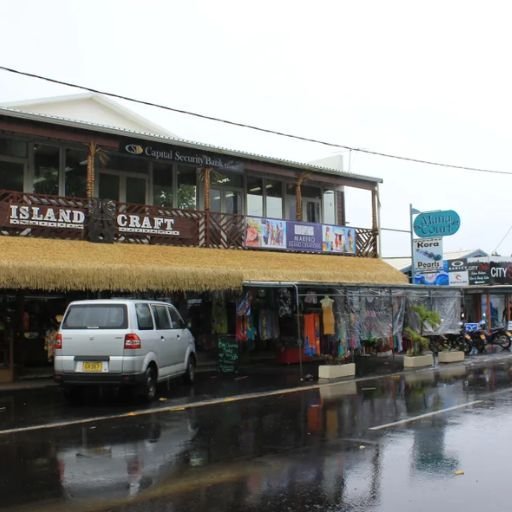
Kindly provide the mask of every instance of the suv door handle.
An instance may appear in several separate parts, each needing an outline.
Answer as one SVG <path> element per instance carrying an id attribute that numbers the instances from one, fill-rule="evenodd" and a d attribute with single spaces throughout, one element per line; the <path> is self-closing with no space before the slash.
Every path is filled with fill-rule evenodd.
<path id="1" fill-rule="evenodd" d="M 181 338 L 180 337 L 180 334 L 177 334 L 177 339 Z"/>
<path id="2" fill-rule="evenodd" d="M 165 338 L 162 334 L 161 336 L 161 340 L 165 341 Z"/>

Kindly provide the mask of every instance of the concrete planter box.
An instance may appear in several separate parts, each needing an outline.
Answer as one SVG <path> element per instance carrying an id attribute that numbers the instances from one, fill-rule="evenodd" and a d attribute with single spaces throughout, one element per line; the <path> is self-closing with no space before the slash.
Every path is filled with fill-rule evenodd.
<path id="1" fill-rule="evenodd" d="M 438 359 L 439 363 L 447 363 L 460 362 L 464 361 L 464 357 L 465 355 L 463 351 L 443 351 L 438 353 Z"/>
<path id="2" fill-rule="evenodd" d="M 345 363 L 347 364 L 333 365 L 320 365 L 318 368 L 318 373 L 319 379 L 337 379 L 339 378 L 355 376 L 355 363 Z"/>
<path id="3" fill-rule="evenodd" d="M 433 365 L 433 357 L 431 353 L 417 356 L 404 356 L 403 360 L 404 362 L 404 368 L 415 368 L 431 366 Z"/>

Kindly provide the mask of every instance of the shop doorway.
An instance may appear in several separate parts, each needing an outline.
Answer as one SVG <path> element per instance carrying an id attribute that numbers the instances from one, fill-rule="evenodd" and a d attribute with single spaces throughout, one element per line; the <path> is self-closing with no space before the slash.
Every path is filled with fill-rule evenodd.
<path id="1" fill-rule="evenodd" d="M 148 190 L 148 180 L 146 175 L 132 173 L 134 174 L 121 173 L 113 171 L 103 171 L 99 173 L 98 196 L 101 199 L 107 199 L 125 203 L 148 204 L 147 192 Z"/>
<path id="2" fill-rule="evenodd" d="M 298 219 L 305 222 L 318 223 L 322 223 L 321 214 L 321 209 L 322 203 L 320 199 L 312 198 L 302 198 L 302 219 Z M 296 197 L 291 195 L 286 195 L 285 212 L 285 219 L 296 220 Z"/>
<path id="3" fill-rule="evenodd" d="M 304 199 L 304 203 L 303 210 L 304 219 L 306 222 L 317 223 L 321 223 L 321 199 L 314 199 L 308 198 Z"/>

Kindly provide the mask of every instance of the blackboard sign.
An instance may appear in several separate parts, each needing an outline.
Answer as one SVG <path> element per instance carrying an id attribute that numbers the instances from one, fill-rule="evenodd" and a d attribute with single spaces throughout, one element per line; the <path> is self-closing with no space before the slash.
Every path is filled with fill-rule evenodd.
<path id="1" fill-rule="evenodd" d="M 238 370 L 239 353 L 238 348 L 238 344 L 234 336 L 221 336 L 218 340 L 218 366 L 221 373 L 236 373 Z"/>

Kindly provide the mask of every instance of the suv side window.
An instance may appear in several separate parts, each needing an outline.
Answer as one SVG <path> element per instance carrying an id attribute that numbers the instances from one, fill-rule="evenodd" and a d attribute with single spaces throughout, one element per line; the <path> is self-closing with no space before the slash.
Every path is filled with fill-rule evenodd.
<path id="1" fill-rule="evenodd" d="M 139 330 L 154 330 L 153 318 L 148 304 L 143 303 L 139 303 L 135 304 L 135 308 L 136 312 L 138 327 Z"/>
<path id="2" fill-rule="evenodd" d="M 173 324 L 173 328 L 181 329 L 185 328 L 185 324 L 182 318 L 178 312 L 174 307 L 170 306 L 168 308 Z"/>
<path id="3" fill-rule="evenodd" d="M 166 329 L 171 329 L 170 317 L 167 312 L 167 307 L 162 305 L 151 305 L 155 318 L 156 328 L 161 330 Z"/>

